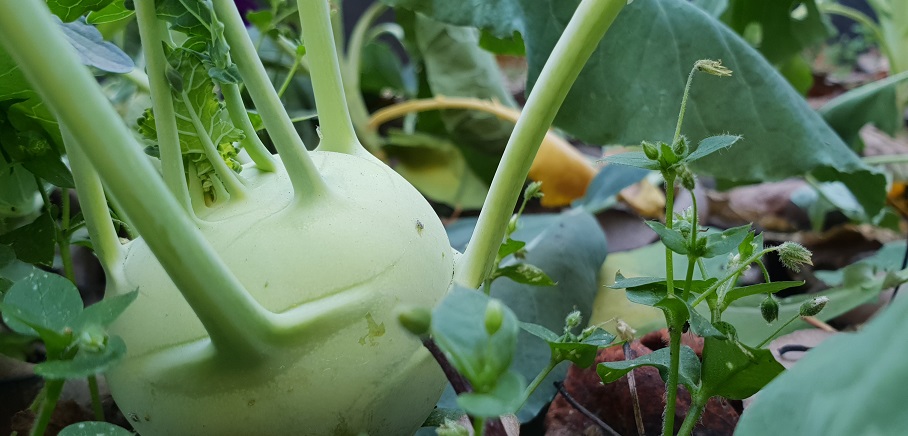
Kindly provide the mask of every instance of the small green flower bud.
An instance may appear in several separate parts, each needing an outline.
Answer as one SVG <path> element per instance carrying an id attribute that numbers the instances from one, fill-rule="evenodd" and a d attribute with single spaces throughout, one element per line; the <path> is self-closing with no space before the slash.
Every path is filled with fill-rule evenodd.
<path id="1" fill-rule="evenodd" d="M 678 140 L 672 145 L 672 149 L 675 154 L 680 157 L 685 157 L 688 153 L 688 147 L 686 142 L 686 138 L 684 136 L 680 136 Z"/>
<path id="2" fill-rule="evenodd" d="M 429 309 L 422 307 L 413 307 L 403 311 L 398 315 L 398 319 L 401 324 L 406 330 L 415 335 L 420 336 L 427 334 L 430 330 L 432 313 Z"/>
<path id="3" fill-rule="evenodd" d="M 667 144 L 661 141 L 659 145 L 661 152 L 660 158 L 659 160 L 663 167 L 666 168 L 675 164 L 680 160 L 679 156 L 675 154 L 671 147 Z"/>
<path id="4" fill-rule="evenodd" d="M 682 186 L 689 191 L 693 191 L 696 185 L 696 181 L 695 177 L 689 169 L 685 166 L 681 166 L 678 171 L 678 177 Z"/>
<path id="5" fill-rule="evenodd" d="M 822 297 L 817 297 L 810 300 L 806 301 L 800 306 L 799 311 L 799 316 L 814 316 L 821 312 L 822 310 L 828 302 L 829 298 L 825 296 L 820 296 Z"/>
<path id="6" fill-rule="evenodd" d="M 542 182 L 537 181 L 529 184 L 526 188 L 524 192 L 524 199 L 541 198 L 543 195 L 541 189 Z"/>
<path id="7" fill-rule="evenodd" d="M 582 321 L 582 316 L 579 310 L 574 310 L 567 315 L 565 319 L 565 331 L 567 332 L 573 329 L 579 325 Z"/>
<path id="8" fill-rule="evenodd" d="M 79 337 L 77 339 L 79 348 L 82 349 L 93 352 L 100 352 L 106 347 L 108 338 L 107 334 L 102 329 L 90 329 L 80 333 Z"/>
<path id="9" fill-rule="evenodd" d="M 658 160 L 659 156 L 659 151 L 657 147 L 653 144 L 649 142 L 643 141 L 641 145 L 644 153 L 647 158 L 654 161 Z"/>
<path id="10" fill-rule="evenodd" d="M 578 340 L 582 342 L 583 341 L 590 337 L 599 327 L 594 325 L 593 326 L 589 326 L 583 329 L 580 334 L 578 338 Z"/>
<path id="11" fill-rule="evenodd" d="M 516 231 L 517 230 L 518 222 L 518 216 L 514 213 L 509 220 L 507 228 L 507 234 L 509 235 Z"/>
<path id="12" fill-rule="evenodd" d="M 504 316 L 504 310 L 500 301 L 495 299 L 491 299 L 486 308 L 484 321 L 486 330 L 490 336 L 495 334 L 501 327 Z"/>
<path id="13" fill-rule="evenodd" d="M 695 67 L 699 71 L 716 76 L 721 77 L 729 77 L 732 75 L 732 71 L 722 65 L 721 60 L 718 61 L 705 59 L 703 60 L 699 60 L 695 63 Z"/>
<path id="14" fill-rule="evenodd" d="M 761 314 L 763 318 L 767 323 L 771 323 L 778 319 L 779 309 L 779 305 L 776 299 L 773 295 L 768 295 L 762 302 L 760 306 Z"/>
<path id="15" fill-rule="evenodd" d="M 813 266 L 811 258 L 812 253 L 800 244 L 793 242 L 786 242 L 778 247 L 778 252 L 781 263 L 787 268 L 795 272 L 800 271 L 800 267 L 805 264 Z"/>

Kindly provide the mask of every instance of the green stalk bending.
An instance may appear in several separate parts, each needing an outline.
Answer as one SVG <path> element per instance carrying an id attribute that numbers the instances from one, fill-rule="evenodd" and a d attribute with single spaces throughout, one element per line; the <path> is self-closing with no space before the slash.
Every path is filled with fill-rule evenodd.
<path id="1" fill-rule="evenodd" d="M 708 398 L 704 399 L 698 394 L 693 396 L 692 401 L 692 405 L 688 412 L 687 416 L 685 418 L 679 431 L 678 436 L 685 436 L 691 434 L 693 430 L 703 413 L 708 400 Z"/>
<path id="2" fill-rule="evenodd" d="M 259 170 L 267 172 L 271 172 L 275 171 L 274 159 L 257 135 L 255 129 L 250 120 L 246 109 L 244 105 L 238 85 L 230 83 L 231 84 L 221 84 L 220 88 L 230 117 L 233 124 L 241 129 L 244 133 L 244 139 L 239 142 L 247 152 Z"/>
<path id="3" fill-rule="evenodd" d="M 543 369 L 537 376 L 528 386 L 525 390 L 523 396 L 520 407 L 516 408 L 518 410 L 522 409 L 526 402 L 532 394 L 539 386 L 545 379 L 552 370 L 557 366 L 558 362 L 553 359 L 551 359 L 546 368 Z"/>
<path id="4" fill-rule="evenodd" d="M 309 59 L 310 73 L 319 120 L 321 140 L 319 150 L 361 155 L 369 155 L 359 142 L 355 133 L 346 102 L 339 64 L 331 24 L 330 8 L 327 0 L 297 0 L 302 29 L 302 35 L 306 49 L 306 55 Z"/>
<path id="5" fill-rule="evenodd" d="M 690 90 L 695 73 L 698 71 L 698 67 L 695 63 L 695 65 L 690 72 L 684 89 L 681 105 L 677 122 L 675 131 L 671 145 L 673 145 L 677 142 L 681 135 L 681 129 L 685 113 Z"/>
<path id="6" fill-rule="evenodd" d="M 141 38 L 146 67 L 159 148 L 163 179 L 169 190 L 184 210 L 193 214 L 186 180 L 185 169 L 176 121 L 176 116 L 171 95 L 171 89 L 165 74 L 168 65 L 162 44 L 163 39 L 161 22 L 157 18 L 154 1 L 140 0 L 135 3 L 136 16 Z M 218 156 L 217 160 L 223 160 Z"/>
<path id="7" fill-rule="evenodd" d="M 225 26 L 224 35 L 231 48 L 234 60 L 250 95 L 263 120 L 266 128 L 271 137 L 285 167 L 294 190 L 294 196 L 297 201 L 317 197 L 324 194 L 327 188 L 284 108 L 261 62 L 235 5 L 231 0 L 213 0 L 216 14 Z"/>
<path id="8" fill-rule="evenodd" d="M 519 196 L 530 167 L 542 141 L 570 88 L 601 39 L 625 4 L 627 0 L 582 0 L 544 66 L 511 135 L 485 201 L 473 236 L 455 271 L 455 282 L 470 289 L 477 289 L 491 270 L 499 247 L 505 233 L 508 221 Z"/>
<path id="9" fill-rule="evenodd" d="M 186 211 L 169 192 L 158 174 L 136 144 L 133 135 L 121 121 L 94 78 L 84 66 L 52 20 L 46 5 L 40 0 L 0 0 L 0 41 L 60 122 L 68 126 L 76 143 L 74 149 L 83 151 L 99 174 L 104 184 L 141 234 L 156 236 L 145 241 L 185 298 L 209 334 L 216 350 L 230 358 L 258 354 L 263 341 L 270 336 L 272 328 L 271 315 L 252 298 L 211 247 Z"/>
<path id="10" fill-rule="evenodd" d="M 62 391 L 65 380 L 60 380 L 54 379 L 46 381 L 45 395 L 41 403 L 41 405 L 30 433 L 33 436 L 39 436 L 44 435 L 49 423 L 58 400 Z"/>
<path id="11" fill-rule="evenodd" d="M 389 8 L 381 2 L 375 2 L 363 12 L 353 29 L 348 42 L 341 73 L 348 108 L 353 126 L 363 146 L 375 155 L 381 157 L 383 152 L 379 149 L 381 140 L 376 132 L 369 128 L 370 115 L 360 88 L 361 64 L 364 45 L 371 40 L 372 35 L 369 35 L 372 23 Z"/>

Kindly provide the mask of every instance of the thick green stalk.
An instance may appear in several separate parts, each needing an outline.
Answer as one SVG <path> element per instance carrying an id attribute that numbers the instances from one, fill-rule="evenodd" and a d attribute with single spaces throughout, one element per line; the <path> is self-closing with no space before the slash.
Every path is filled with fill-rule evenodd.
<path id="1" fill-rule="evenodd" d="M 257 135 L 255 129 L 250 120 L 246 109 L 243 103 L 238 84 L 221 84 L 220 88 L 230 117 L 234 125 L 243 130 L 245 137 L 239 142 L 247 152 L 259 170 L 269 172 L 275 171 L 274 159 Z"/>
<path id="2" fill-rule="evenodd" d="M 671 320 L 672 324 L 669 326 L 670 342 L 670 368 L 666 385 L 666 401 L 663 425 L 663 436 L 672 436 L 674 432 L 674 424 L 679 378 L 680 354 L 682 327 L 675 320 Z"/>
<path id="3" fill-rule="evenodd" d="M 44 397 L 32 428 L 30 434 L 34 436 L 41 436 L 45 433 L 62 390 L 65 380 L 46 380 L 45 393 Z"/>
<path id="4" fill-rule="evenodd" d="M 78 148 L 84 152 L 104 183 L 140 233 L 155 236 L 144 239 L 165 270 L 180 290 L 208 332 L 216 349 L 236 358 L 258 351 L 263 339 L 269 336 L 272 328 L 271 315 L 252 298 L 215 252 L 182 206 L 175 200 L 136 143 L 132 135 L 106 98 L 94 78 L 84 66 L 52 20 L 44 2 L 37 0 L 0 0 L 0 41 L 60 122 L 68 126 Z"/>
<path id="5" fill-rule="evenodd" d="M 693 399 L 693 403 L 686 416 L 679 431 L 678 436 L 683 436 L 690 435 L 703 413 L 707 402 L 709 398 L 704 399 L 699 395 L 694 395 Z"/>
<path id="6" fill-rule="evenodd" d="M 348 43 L 343 68 L 341 68 L 341 75 L 352 124 L 363 146 L 372 153 L 378 155 L 382 152 L 379 148 L 381 141 L 377 133 L 368 127 L 370 115 L 360 89 L 361 62 L 364 44 L 368 41 L 367 35 L 372 23 L 389 8 L 381 2 L 375 2 L 363 12 L 352 31 Z"/>
<path id="7" fill-rule="evenodd" d="M 92 406 L 95 421 L 105 421 L 103 407 L 101 403 L 100 395 L 96 375 L 87 376 L 87 380 L 92 404 Z"/>
<path id="8" fill-rule="evenodd" d="M 220 181 L 228 191 L 232 199 L 241 199 L 247 194 L 247 190 L 237 174 L 227 166 L 225 161 L 220 154 L 217 146 L 212 142 L 205 125 L 194 110 L 188 110 L 190 121 L 195 129 L 202 146 L 205 155 L 214 169 L 214 172 Z M 192 101 L 189 95 L 188 90 L 184 89 L 181 94 L 183 104 L 188 108 L 192 108 Z"/>
<path id="9" fill-rule="evenodd" d="M 308 152 L 296 131 L 275 90 L 248 34 L 238 10 L 231 0 L 213 0 L 216 14 L 225 26 L 224 35 L 230 46 L 232 55 L 246 87 L 262 118 L 266 128 L 271 137 L 285 167 L 294 190 L 295 199 L 300 200 L 323 195 L 327 188 Z"/>
<path id="10" fill-rule="evenodd" d="M 627 0 L 582 0 L 544 66 L 511 135 L 485 201 L 473 236 L 455 271 L 455 282 L 472 289 L 478 288 L 491 270 L 508 222 L 537 151 L 570 88 L 601 39 L 625 4 Z"/>
<path id="11" fill-rule="evenodd" d="M 142 42 L 150 93 L 151 97 L 163 176 L 165 183 L 172 194 L 186 211 L 192 213 L 177 125 L 170 86 L 166 76 L 166 71 L 169 66 L 163 48 L 162 26 L 156 15 L 154 0 L 139 0 L 135 2 L 136 16 Z"/>
<path id="12" fill-rule="evenodd" d="M 527 387 L 524 392 L 522 401 L 521 402 L 521 406 L 516 410 L 520 410 L 532 394 L 539 386 L 545 379 L 552 370 L 561 362 L 557 362 L 553 359 L 551 359 L 546 368 L 543 369 L 531 383 Z"/>
<path id="13" fill-rule="evenodd" d="M 327 0 L 297 0 L 302 28 L 302 35 L 306 49 L 306 55 L 309 59 L 310 72 L 319 120 L 321 139 L 318 149 L 349 154 L 367 155 L 356 136 L 345 99 L 345 95 L 331 23 L 330 8 Z"/>

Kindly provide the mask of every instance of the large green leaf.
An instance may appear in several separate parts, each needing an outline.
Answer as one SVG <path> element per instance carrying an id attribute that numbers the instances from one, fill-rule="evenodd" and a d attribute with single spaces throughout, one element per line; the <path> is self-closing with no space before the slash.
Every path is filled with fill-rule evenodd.
<path id="1" fill-rule="evenodd" d="M 809 435 L 850 435 L 867 434 L 890 435 L 902 434 L 908 426 L 908 414 L 903 412 L 907 396 L 908 374 L 904 362 L 908 355 L 908 341 L 900 340 L 900 334 L 908 329 L 908 299 L 897 300 L 858 334 L 843 333 L 829 339 L 811 351 L 794 366 L 765 387 L 743 414 L 734 433 L 739 436 L 775 434 Z"/>
<path id="2" fill-rule="evenodd" d="M 521 284 L 508 280 L 496 280 L 492 286 L 492 296 L 501 300 L 510 307 L 521 321 L 541 325 L 552 331 L 563 330 L 565 316 L 575 309 L 580 311 L 584 319 L 589 319 L 593 301 L 598 290 L 598 271 L 607 253 L 605 237 L 595 218 L 588 213 L 575 209 L 561 214 L 531 215 L 521 216 L 519 229 L 511 237 L 526 242 L 527 255 L 525 261 L 540 268 L 556 282 L 556 286 L 540 287 Z M 545 341 L 523 330 L 519 337 L 513 368 L 530 381 L 549 363 L 551 352 Z M 518 416 L 523 422 L 531 419 L 550 401 L 556 391 L 551 382 L 564 378 L 568 366 L 562 365 L 555 369 L 530 398 Z M 472 233 L 475 219 L 464 219 L 447 228 L 453 248 L 462 250 Z"/>
<path id="3" fill-rule="evenodd" d="M 104 8 L 114 0 L 47 0 L 47 4 L 52 12 L 65 22 L 74 21 L 83 15 L 92 11 L 100 10 Z"/>
<path id="4" fill-rule="evenodd" d="M 699 77 L 694 84 L 682 133 L 695 141 L 724 131 L 742 135 L 744 140 L 728 150 L 698 161 L 695 167 L 700 171 L 728 181 L 745 182 L 780 179 L 819 170 L 815 175 L 825 179 L 843 178 L 871 217 L 883 207 L 885 180 L 881 174 L 872 173 L 764 58 L 734 32 L 688 1 L 637 0 L 625 7 L 580 75 L 556 118 L 556 125 L 583 140 L 603 144 L 618 143 L 631 144 L 646 140 L 670 140 L 673 135 L 684 82 L 695 60 L 706 58 L 720 59 L 736 73 L 730 78 Z M 498 2 L 433 0 L 383 0 L 389 4 L 421 11 L 446 22 L 483 28 L 499 37 L 507 37 L 517 30 L 524 37 L 529 65 L 529 83 L 533 85 L 544 63 L 578 3 L 574 0 L 503 0 Z"/>
<path id="5" fill-rule="evenodd" d="M 798 55 L 807 47 L 825 40 L 829 33 L 822 16 L 813 0 L 776 0 L 755 2 L 751 0 L 731 0 L 722 18 L 730 27 L 742 35 L 748 32 L 759 34 L 759 40 L 754 42 L 759 51 L 772 63 L 779 64 L 786 62 L 793 56 Z"/>
<path id="6" fill-rule="evenodd" d="M 863 149 L 863 144 L 859 134 L 860 129 L 869 123 L 889 134 L 894 136 L 903 125 L 903 118 L 897 102 L 897 86 L 908 78 L 907 71 L 862 86 L 847 92 L 831 101 L 818 110 L 820 114 L 853 149 L 858 150 Z"/>

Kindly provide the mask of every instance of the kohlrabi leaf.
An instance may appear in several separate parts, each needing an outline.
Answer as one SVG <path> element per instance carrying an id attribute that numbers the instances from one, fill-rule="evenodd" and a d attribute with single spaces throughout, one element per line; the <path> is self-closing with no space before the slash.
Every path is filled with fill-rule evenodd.
<path id="1" fill-rule="evenodd" d="M 793 56 L 798 55 L 807 47 L 825 41 L 830 33 L 814 0 L 787 0 L 764 2 L 755 2 L 748 0 L 730 0 L 721 19 L 738 33 L 747 37 L 753 34 L 753 45 L 773 64 L 782 64 Z"/>
<path id="2" fill-rule="evenodd" d="M 215 176 L 214 168 L 205 153 L 203 138 L 207 138 L 217 147 L 217 151 L 230 169 L 239 173 L 242 167 L 236 157 L 238 152 L 233 143 L 243 138 L 243 132 L 232 124 L 224 104 L 217 99 L 214 93 L 214 85 L 204 65 L 194 52 L 178 47 L 168 55 L 168 63 L 179 75 L 181 82 L 180 90 L 173 86 L 171 90 L 182 152 L 190 162 L 194 164 L 205 188 L 207 179 Z M 156 148 L 157 135 L 153 113 L 149 108 L 138 122 L 139 132 L 152 142 Z M 199 120 L 203 130 L 197 129 L 193 119 Z"/>
<path id="3" fill-rule="evenodd" d="M 516 347 L 519 327 L 517 319 L 513 312 L 502 303 L 492 299 L 481 292 L 459 288 L 455 288 L 433 311 L 431 321 L 431 330 L 433 338 L 439 347 L 444 352 L 455 369 L 470 382 L 476 393 L 488 393 L 494 390 L 501 377 L 507 373 L 511 365 Z M 490 324 L 494 325 L 494 329 L 489 328 Z"/>
<path id="4" fill-rule="evenodd" d="M 135 12 L 125 7 L 125 0 L 113 0 L 112 2 L 102 9 L 91 12 L 87 15 L 87 22 L 94 25 L 103 24 L 117 21 L 131 17 Z"/>
<path id="5" fill-rule="evenodd" d="M 171 23 L 172 29 L 188 35 L 210 35 L 210 25 L 213 12 L 210 2 L 206 2 L 193 0 L 155 0 L 157 16 Z"/>
<path id="6" fill-rule="evenodd" d="M 904 359 L 908 352 L 908 341 L 899 340 L 902 332 L 908 330 L 908 299 L 899 298 L 865 326 L 859 333 L 840 333 L 811 350 L 790 369 L 778 377 L 763 389 L 743 414 L 735 430 L 735 435 L 750 436 L 773 434 L 826 435 L 882 434 L 900 434 L 908 425 L 908 414 L 904 413 L 905 386 L 908 382 L 908 371 L 904 370 Z"/>
<path id="7" fill-rule="evenodd" d="M 644 140 L 670 140 L 673 136 L 685 81 L 694 62 L 702 58 L 723 59 L 723 64 L 735 72 L 732 77 L 698 76 L 693 84 L 682 133 L 693 141 L 725 132 L 741 135 L 745 141 L 723 153 L 698 160 L 694 168 L 724 181 L 749 182 L 780 179 L 810 172 L 824 180 L 842 180 L 856 195 L 869 216 L 874 216 L 884 205 L 885 177 L 870 170 L 817 114 L 760 53 L 723 24 L 687 1 L 636 0 L 625 7 L 579 76 L 561 108 L 554 124 L 583 141 L 600 144 L 637 144 Z M 499 37 L 509 37 L 516 30 L 525 38 L 529 68 L 528 84 L 534 85 L 544 63 L 579 2 L 575 0 L 504 0 L 492 3 L 479 0 L 383 0 L 390 5 L 412 9 L 453 24 L 477 26 Z"/>
<path id="8" fill-rule="evenodd" d="M 34 270 L 30 275 L 14 283 L 12 287 L 5 293 L 2 301 L 4 322 L 15 332 L 26 335 L 39 336 L 38 328 L 58 332 L 63 332 L 64 328 L 69 327 L 82 310 L 83 306 L 81 296 L 73 283 L 61 276 L 38 270 Z"/>
<path id="9" fill-rule="evenodd" d="M 500 376 L 499 382 L 492 391 L 484 393 L 464 393 L 457 397 L 457 404 L 468 414 L 475 417 L 490 418 L 515 413 L 521 405 L 523 393 L 526 387 L 526 382 L 520 374 L 512 370 L 508 370 Z"/>
<path id="10" fill-rule="evenodd" d="M 897 101 L 897 87 L 908 78 L 908 70 L 851 90 L 833 99 L 818 110 L 824 119 L 839 135 L 846 142 L 855 150 L 860 151 L 863 147 L 863 143 L 858 132 L 867 124 L 872 124 L 893 137 L 903 125 L 903 117 Z"/>
<path id="11" fill-rule="evenodd" d="M 703 351 L 702 376 L 702 388 L 711 396 L 719 396 L 729 399 L 742 400 L 755 394 L 774 378 L 785 370 L 782 365 L 778 363 L 769 350 L 751 348 L 733 339 L 706 338 Z"/>
<path id="12" fill-rule="evenodd" d="M 629 360 L 614 362 L 605 362 L 597 364 L 597 373 L 604 383 L 610 383 L 619 379 L 634 369 L 645 366 L 655 367 L 664 381 L 667 380 L 670 360 L 668 347 L 656 350 L 652 353 Z M 680 350 L 679 382 L 685 386 L 690 393 L 696 388 L 700 380 L 700 360 L 692 349 L 686 345 L 682 345 Z"/>
<path id="13" fill-rule="evenodd" d="M 497 280 L 492 285 L 491 295 L 506 303 L 522 321 L 541 325 L 553 331 L 562 331 L 566 315 L 576 309 L 580 311 L 584 319 L 589 319 L 593 300 L 598 292 L 598 273 L 607 252 L 605 237 L 595 218 L 588 213 L 575 209 L 559 214 L 541 214 L 521 216 L 519 228 L 511 237 L 526 242 L 526 262 L 538 267 L 553 279 L 558 285 L 550 287 L 529 286 L 508 280 Z M 551 355 L 550 350 L 544 341 L 526 332 L 520 332 L 517 353 L 514 360 L 514 369 L 530 380 L 548 365 Z M 534 418 L 542 408 L 550 402 L 556 390 L 552 383 L 563 378 L 567 370 L 567 366 L 559 366 L 544 380 L 517 415 L 523 422 Z M 452 247 L 462 250 L 472 235 L 475 218 L 463 218 L 447 228 Z M 453 407 L 452 397 L 446 394 L 441 404 Z"/>
<path id="14" fill-rule="evenodd" d="M 46 211 L 31 223 L 0 236 L 0 244 L 8 244 L 12 246 L 20 260 L 32 264 L 50 266 L 53 262 L 56 241 L 55 226 L 53 219 Z"/>
<path id="15" fill-rule="evenodd" d="M 97 436 L 101 435 L 106 436 L 133 436 L 133 433 L 119 426 L 105 422 L 92 421 L 88 422 L 81 422 L 69 425 L 59 432 L 57 436 Z"/>
<path id="16" fill-rule="evenodd" d="M 126 349 L 125 343 L 119 336 L 110 336 L 98 350 L 91 350 L 81 345 L 75 356 L 68 360 L 48 360 L 35 366 L 35 373 L 46 379 L 71 379 L 82 378 L 105 372 L 108 369 L 125 355 Z"/>
<path id="17" fill-rule="evenodd" d="M 593 214 L 603 211 L 617 203 L 617 196 L 621 190 L 638 182 L 649 174 L 648 170 L 620 165 L 607 165 L 601 168 L 588 187 L 584 196 L 573 203 L 573 207 L 580 207 Z"/>
<path id="18" fill-rule="evenodd" d="M 383 149 L 397 161 L 393 168 L 431 200 L 466 209 L 479 209 L 484 201 L 488 191 L 488 185 L 470 167 L 461 148 L 451 141 L 439 136 L 417 133 L 408 134 L 396 131 L 391 131 L 388 142 Z"/>
<path id="19" fill-rule="evenodd" d="M 47 4 L 52 13 L 58 16 L 62 21 L 67 22 L 73 21 L 89 12 L 103 9 L 110 4 L 113 0 L 47 0 Z"/>
<path id="20" fill-rule="evenodd" d="M 717 18 L 721 16 L 725 11 L 728 7 L 730 0 L 691 0 L 691 3 L 699 7 L 706 12 L 712 16 Z"/>
<path id="21" fill-rule="evenodd" d="M 473 29 L 446 25 L 423 15 L 401 11 L 397 18 L 405 30 L 408 53 L 421 68 L 419 97 L 428 98 L 436 96 L 461 97 L 472 97 L 485 100 L 496 100 L 506 106 L 516 106 L 505 85 L 500 71 L 492 54 L 478 47 L 478 33 Z M 417 130 L 445 137 L 460 148 L 470 169 L 485 183 L 490 183 L 501 154 L 513 128 L 513 123 L 498 118 L 492 114 L 462 110 L 448 110 L 441 112 L 425 112 L 418 115 Z"/>
<path id="22" fill-rule="evenodd" d="M 134 64 L 131 58 L 117 46 L 104 40 L 100 32 L 92 25 L 86 23 L 82 18 L 72 22 L 59 24 L 63 34 L 76 51 L 84 65 L 96 68 L 102 71 L 114 73 L 126 73 L 134 70 Z"/>

